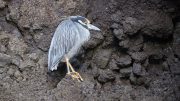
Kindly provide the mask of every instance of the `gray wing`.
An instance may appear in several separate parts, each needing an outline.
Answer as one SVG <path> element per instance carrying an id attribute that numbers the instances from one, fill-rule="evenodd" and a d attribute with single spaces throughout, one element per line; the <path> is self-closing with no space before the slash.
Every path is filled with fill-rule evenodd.
<path id="1" fill-rule="evenodd" d="M 75 24 L 70 20 L 66 20 L 64 21 L 58 25 L 58 26 L 52 39 L 49 51 L 48 58 L 48 70 L 54 71 L 52 70 L 57 70 L 57 67 L 59 63 L 65 54 L 67 54 L 70 49 L 74 46 L 77 39 L 77 35 L 78 31 Z"/>

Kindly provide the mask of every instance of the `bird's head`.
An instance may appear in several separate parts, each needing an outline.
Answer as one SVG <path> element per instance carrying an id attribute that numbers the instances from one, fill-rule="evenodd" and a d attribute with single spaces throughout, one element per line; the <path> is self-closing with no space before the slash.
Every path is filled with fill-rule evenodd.
<path id="1" fill-rule="evenodd" d="M 71 16 L 70 19 L 75 22 L 76 22 L 89 29 L 90 30 L 94 30 L 99 31 L 101 30 L 97 27 L 89 23 L 91 22 L 86 18 L 81 16 Z"/>

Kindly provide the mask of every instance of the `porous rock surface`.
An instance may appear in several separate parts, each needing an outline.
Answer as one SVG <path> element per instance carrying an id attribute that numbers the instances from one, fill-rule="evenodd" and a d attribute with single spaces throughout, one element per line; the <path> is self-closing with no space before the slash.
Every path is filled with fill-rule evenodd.
<path id="1" fill-rule="evenodd" d="M 0 101 L 179 101 L 180 99 L 180 15 L 180 2 L 177 0 L 0 0 Z M 84 80 L 83 82 L 79 82 L 66 75 L 66 69 L 65 64 L 61 63 L 58 70 L 50 73 L 47 70 L 47 56 L 50 43 L 54 32 L 59 23 L 66 17 L 72 15 L 81 15 L 87 17 L 91 22 L 102 30 L 102 32 L 97 32 L 91 31 L 91 38 L 82 48 L 77 57 L 72 58 L 71 62 L 75 69 L 80 73 Z"/>

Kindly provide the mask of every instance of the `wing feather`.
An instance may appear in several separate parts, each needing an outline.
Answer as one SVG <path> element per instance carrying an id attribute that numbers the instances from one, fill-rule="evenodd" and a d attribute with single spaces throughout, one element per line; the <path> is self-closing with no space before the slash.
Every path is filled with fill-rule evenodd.
<path id="1" fill-rule="evenodd" d="M 66 20 L 62 22 L 58 25 L 58 26 L 56 30 L 52 39 L 48 55 L 48 70 L 52 70 L 50 71 L 56 70 L 59 62 L 60 62 L 64 55 L 68 53 L 75 44 L 75 40 L 77 40 L 77 37 L 76 36 L 78 32 L 76 27 L 72 21 L 70 20 Z"/>

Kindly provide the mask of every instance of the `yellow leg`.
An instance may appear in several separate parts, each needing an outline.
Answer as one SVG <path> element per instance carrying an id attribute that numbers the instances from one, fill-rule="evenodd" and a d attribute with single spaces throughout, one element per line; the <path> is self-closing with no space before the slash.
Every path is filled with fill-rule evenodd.
<path id="1" fill-rule="evenodd" d="M 67 75 L 68 74 L 69 76 L 70 74 L 73 79 L 77 79 L 79 81 L 83 81 L 83 80 L 79 73 L 75 71 L 71 64 L 70 63 L 68 58 L 66 57 L 65 57 L 68 71 Z"/>

